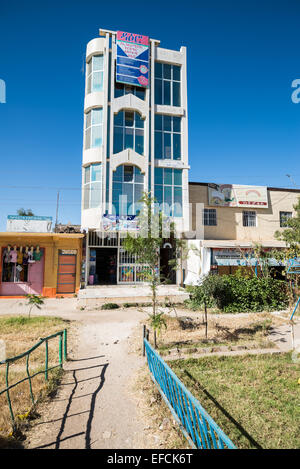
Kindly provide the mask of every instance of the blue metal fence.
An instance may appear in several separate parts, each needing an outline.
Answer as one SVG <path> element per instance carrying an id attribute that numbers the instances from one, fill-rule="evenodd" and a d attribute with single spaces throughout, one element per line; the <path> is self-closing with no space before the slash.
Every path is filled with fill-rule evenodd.
<path id="1" fill-rule="evenodd" d="M 169 408 L 176 421 L 177 421 L 183 433 L 193 448 L 202 449 L 237 449 L 232 442 L 224 433 L 204 409 L 199 402 L 186 388 L 176 375 L 152 347 L 145 337 L 144 342 L 151 377 Z"/>

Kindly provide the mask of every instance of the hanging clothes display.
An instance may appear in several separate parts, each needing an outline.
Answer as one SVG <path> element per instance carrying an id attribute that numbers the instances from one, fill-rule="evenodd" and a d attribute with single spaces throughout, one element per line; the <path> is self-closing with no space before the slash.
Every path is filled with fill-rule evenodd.
<path id="1" fill-rule="evenodd" d="M 28 282 L 28 269 L 30 265 L 41 261 L 43 254 L 43 252 L 38 245 L 36 248 L 33 247 L 29 250 L 28 246 L 25 247 L 25 251 L 21 245 L 20 247 L 14 246 L 13 250 L 11 246 L 7 246 L 3 251 L 2 256 L 2 282 L 18 283 L 19 282 Z"/>

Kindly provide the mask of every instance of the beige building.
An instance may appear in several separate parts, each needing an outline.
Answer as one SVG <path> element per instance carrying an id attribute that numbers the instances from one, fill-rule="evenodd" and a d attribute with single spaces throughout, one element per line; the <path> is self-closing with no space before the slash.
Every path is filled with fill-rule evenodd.
<path id="1" fill-rule="evenodd" d="M 241 265 L 256 267 L 260 271 L 256 260 L 251 253 L 255 243 L 262 245 L 267 250 L 286 247 L 284 243 L 273 238 L 275 231 L 283 229 L 283 224 L 287 217 L 292 217 L 295 213 L 294 207 L 300 196 L 300 190 L 268 187 L 216 185 L 205 183 L 189 182 L 189 195 L 192 224 L 192 230 L 196 233 L 193 240 L 188 241 L 189 245 L 197 248 L 197 253 L 191 251 L 186 264 L 185 280 L 186 284 L 194 283 L 202 276 L 212 270 L 220 274 L 232 273 Z M 273 260 L 269 263 L 280 272 L 280 265 Z"/>

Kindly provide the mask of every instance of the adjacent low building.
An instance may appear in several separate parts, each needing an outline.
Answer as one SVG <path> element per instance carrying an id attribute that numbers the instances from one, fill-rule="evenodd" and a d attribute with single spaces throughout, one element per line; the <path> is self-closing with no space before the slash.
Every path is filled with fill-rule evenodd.
<path id="1" fill-rule="evenodd" d="M 233 185 L 228 184 L 220 185 L 197 182 L 189 182 L 189 197 L 192 215 L 192 228 L 195 232 L 194 239 L 188 241 L 189 247 L 193 246 L 198 249 L 190 252 L 185 268 L 185 284 L 195 284 L 202 276 L 212 271 L 219 274 L 226 274 L 233 273 L 241 266 L 256 267 L 257 261 L 251 252 L 256 243 L 260 245 L 266 250 L 281 249 L 285 247 L 285 243 L 277 240 L 274 236 L 275 231 L 283 229 L 285 220 L 295 214 L 294 207 L 300 196 L 300 190 L 270 187 Z M 283 267 L 272 258 L 270 265 L 279 272 Z"/>
<path id="2" fill-rule="evenodd" d="M 80 289 L 82 261 L 82 247 L 84 234 L 47 233 L 25 232 L 1 232 L 0 237 L 1 264 L 0 269 L 0 297 L 20 297 L 30 294 L 34 294 L 52 298 L 59 296 L 73 295 Z"/>

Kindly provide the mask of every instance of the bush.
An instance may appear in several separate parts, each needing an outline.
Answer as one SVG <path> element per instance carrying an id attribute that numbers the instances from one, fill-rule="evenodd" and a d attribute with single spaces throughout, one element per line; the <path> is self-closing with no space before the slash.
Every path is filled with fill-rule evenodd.
<path id="1" fill-rule="evenodd" d="M 191 301 L 202 306 L 205 300 L 209 299 L 210 303 L 206 301 L 207 306 L 215 305 L 221 310 L 225 312 L 244 312 L 251 311 L 253 312 L 279 310 L 284 309 L 288 306 L 287 284 L 283 281 L 270 278 L 262 278 L 258 277 L 246 278 L 241 276 L 229 275 L 220 276 L 216 275 L 208 275 L 200 286 L 192 287 L 190 294 Z"/>
<path id="2" fill-rule="evenodd" d="M 115 309 L 119 308 L 119 305 L 114 303 L 106 303 L 101 306 L 101 310 L 108 310 Z"/>

